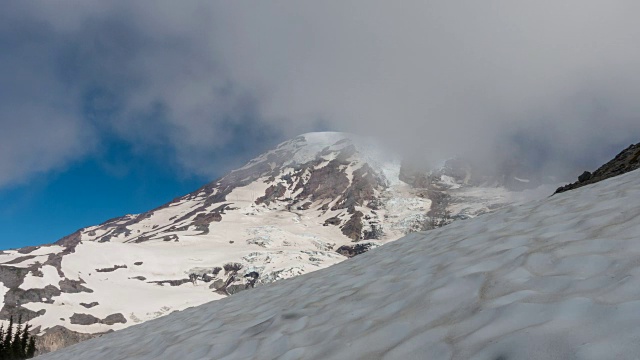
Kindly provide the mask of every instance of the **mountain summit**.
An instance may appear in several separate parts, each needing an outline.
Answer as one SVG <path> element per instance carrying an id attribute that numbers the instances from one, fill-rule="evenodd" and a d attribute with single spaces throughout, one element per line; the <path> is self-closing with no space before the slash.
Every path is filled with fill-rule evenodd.
<path id="1" fill-rule="evenodd" d="M 141 214 L 124 216 L 82 229 L 50 245 L 3 251 L 0 255 L 0 291 L 3 301 L 0 320 L 19 315 L 31 323 L 40 335 L 40 350 L 49 351 L 110 331 L 123 328 L 264 284 L 306 273 L 332 265 L 415 231 L 432 229 L 459 219 L 470 218 L 525 198 L 527 194 L 512 192 L 494 180 L 477 176 L 469 165 L 458 159 L 443 161 L 441 167 L 417 171 L 373 141 L 342 133 L 326 132 L 304 134 L 281 144 L 227 175 L 165 205 Z"/>

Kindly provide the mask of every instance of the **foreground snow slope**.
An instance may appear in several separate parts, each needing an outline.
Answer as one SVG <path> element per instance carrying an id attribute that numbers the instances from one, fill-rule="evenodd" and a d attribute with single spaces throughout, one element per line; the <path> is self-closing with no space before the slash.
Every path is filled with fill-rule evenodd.
<path id="1" fill-rule="evenodd" d="M 640 172 L 634 172 L 544 200 L 502 210 L 425 233 L 415 233 L 332 267 L 183 311 L 45 355 L 42 359 L 346 359 L 360 358 L 417 359 L 632 359 L 640 354 L 640 186 Z"/>

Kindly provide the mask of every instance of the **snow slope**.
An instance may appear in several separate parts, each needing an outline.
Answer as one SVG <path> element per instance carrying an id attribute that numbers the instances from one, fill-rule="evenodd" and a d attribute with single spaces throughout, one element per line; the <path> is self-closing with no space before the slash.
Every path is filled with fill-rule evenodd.
<path id="1" fill-rule="evenodd" d="M 640 350 L 640 171 L 630 173 L 543 200 L 501 209 L 493 213 L 424 233 L 415 233 L 332 267 L 294 278 L 260 287 L 255 290 L 186 310 L 42 356 L 41 360 L 72 359 L 423 359 L 637 359 Z"/>

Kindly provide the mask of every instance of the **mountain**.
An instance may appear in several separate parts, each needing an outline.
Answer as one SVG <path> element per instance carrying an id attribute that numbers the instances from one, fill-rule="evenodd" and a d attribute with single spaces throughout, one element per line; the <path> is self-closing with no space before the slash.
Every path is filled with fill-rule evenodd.
<path id="1" fill-rule="evenodd" d="M 334 266 L 170 315 L 43 356 L 42 360 L 107 358 L 112 359 L 413 359 L 449 360 L 544 359 L 635 359 L 640 351 L 640 263 L 637 258 L 640 253 L 640 172 L 635 171 L 541 200 L 504 208 L 483 216 L 426 232 L 415 233 Z"/>
<path id="2" fill-rule="evenodd" d="M 3 301 L 0 320 L 20 315 L 31 323 L 39 335 L 39 350 L 50 351 L 107 332 L 124 328 L 264 284 L 325 268 L 416 231 L 436 228 L 456 220 L 472 218 L 511 203 L 522 202 L 541 193 L 532 190 L 517 192 L 508 189 L 508 183 L 527 184 L 529 180 L 503 174 L 483 175 L 464 160 L 452 158 L 431 169 L 406 163 L 373 141 L 342 133 L 309 133 L 285 142 L 225 176 L 163 206 L 141 214 L 124 216 L 82 229 L 50 245 L 2 251 L 0 255 L 0 297 Z"/>

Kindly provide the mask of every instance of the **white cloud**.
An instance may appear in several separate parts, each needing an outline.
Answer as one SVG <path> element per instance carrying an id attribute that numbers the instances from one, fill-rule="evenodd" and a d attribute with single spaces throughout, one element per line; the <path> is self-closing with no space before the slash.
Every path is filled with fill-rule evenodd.
<path id="1" fill-rule="evenodd" d="M 636 17 L 640 6 L 636 1 L 517 1 L 449 2 L 429 1 L 249 2 L 109 2 L 90 1 L 31 5 L 13 2 L 2 19 L 1 41 L 20 40 L 2 59 L 7 65 L 0 72 L 0 78 L 14 77 L 24 89 L 0 105 L 13 110 L 0 113 L 1 126 L 13 129 L 10 117 L 27 108 L 35 114 L 56 114 L 49 119 L 33 120 L 34 128 L 59 128 L 66 136 L 48 137 L 35 148 L 23 144 L 37 140 L 38 132 L 23 134 L 25 142 L 15 141 L 17 129 L 2 133 L 0 140 L 17 151 L 0 157 L 0 166 L 22 176 L 56 167 L 83 153 L 82 136 L 94 129 L 98 134 L 109 132 L 140 146 L 170 146 L 177 162 L 190 172 L 211 173 L 210 156 L 237 139 L 243 127 L 256 139 L 260 130 L 281 131 L 287 136 L 314 128 L 319 121 L 339 130 L 381 135 L 406 151 L 432 159 L 454 153 L 492 158 L 497 148 L 505 152 L 531 152 L 532 148 L 542 154 L 532 161 L 561 163 L 600 162 L 610 156 L 609 147 L 640 138 L 640 110 L 637 99 L 640 95 L 640 50 L 636 45 L 640 30 Z M 103 91 L 96 101 L 108 116 L 87 121 L 81 107 L 95 87 Z M 37 166 L 21 167 L 30 156 L 41 160 Z M 30 95 L 34 89 L 45 89 L 35 97 Z M 0 184 L 13 180 L 6 175 Z"/>

